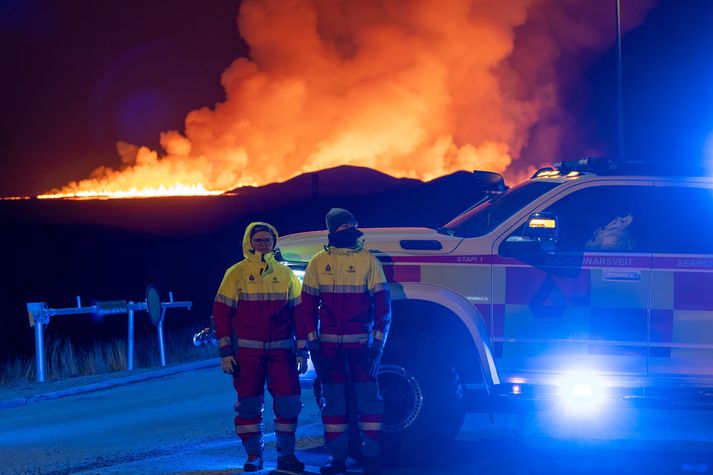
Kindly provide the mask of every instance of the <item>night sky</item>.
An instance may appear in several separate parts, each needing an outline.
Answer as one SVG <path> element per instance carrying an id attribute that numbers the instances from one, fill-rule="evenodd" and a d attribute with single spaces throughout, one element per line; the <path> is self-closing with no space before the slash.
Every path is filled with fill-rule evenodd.
<path id="1" fill-rule="evenodd" d="M 99 165 L 120 166 L 115 143 L 120 140 L 156 148 L 160 131 L 182 128 L 187 112 L 203 106 L 211 106 L 225 98 L 219 75 L 237 58 L 249 54 L 237 28 L 238 0 L 190 1 L 170 1 L 4 0 L 0 5 L 3 53 L 2 81 L 3 125 L 0 137 L 0 196 L 38 194 L 73 179 L 85 178 Z M 629 155 L 658 157 L 668 160 L 702 160 L 707 139 L 713 131 L 713 0 L 662 0 L 648 12 L 644 23 L 624 36 L 624 68 L 626 151 Z M 612 143 L 616 138 L 615 55 L 613 48 L 594 59 L 583 73 L 587 90 L 566 90 L 561 103 L 575 110 L 582 127 L 587 129 L 590 142 Z M 578 142 L 565 148 L 572 154 L 585 153 L 590 145 Z"/>
<path id="2" fill-rule="evenodd" d="M 4 52 L 3 83 L 4 124 L 0 148 L 3 166 L 0 189 L 2 195 L 36 194 L 73 178 L 83 178 L 101 164 L 116 166 L 120 163 L 115 144 L 119 140 L 156 146 L 160 131 L 181 128 L 187 111 L 223 100 L 224 93 L 219 81 L 221 72 L 236 58 L 245 54 L 247 49 L 237 30 L 238 1 L 223 0 L 209 1 L 95 1 L 3 0 L 0 15 L 4 47 L 11 47 Z"/>

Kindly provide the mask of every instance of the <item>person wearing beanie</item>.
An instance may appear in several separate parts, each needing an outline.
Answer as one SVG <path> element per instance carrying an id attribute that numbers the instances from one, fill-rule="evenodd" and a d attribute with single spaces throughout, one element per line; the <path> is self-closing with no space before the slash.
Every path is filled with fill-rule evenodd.
<path id="1" fill-rule="evenodd" d="M 262 420 L 264 387 L 266 383 L 274 402 L 276 444 L 278 453 L 277 466 L 278 470 L 301 471 L 305 465 L 295 457 L 295 434 L 298 416 L 302 408 L 298 375 L 307 371 L 306 355 L 297 356 L 295 352 L 294 309 L 300 299 L 300 283 L 290 268 L 275 260 L 274 251 L 278 235 L 274 226 L 257 221 L 246 228 L 243 240 L 244 259 L 227 270 L 215 298 L 213 309 L 213 317 L 223 372 L 231 375 L 238 398 L 236 406 L 235 429 L 249 457 L 243 466 L 244 472 L 254 472 L 263 469 L 263 449 Z"/>
<path id="2" fill-rule="evenodd" d="M 359 225 L 353 214 L 342 208 L 331 208 L 325 217 L 326 225 L 329 234 L 338 232 L 336 231 Z"/>
<path id="3" fill-rule="evenodd" d="M 322 474 L 340 474 L 346 472 L 346 459 L 348 454 L 349 422 L 346 406 L 347 395 L 345 374 L 349 374 L 353 382 L 359 411 L 358 422 L 361 434 L 364 471 L 366 475 L 379 474 L 380 439 L 384 404 L 379 394 L 376 378 L 391 319 L 391 311 L 389 291 L 381 263 L 375 256 L 363 248 L 363 233 L 357 229 L 357 221 L 353 214 L 342 208 L 333 208 L 325 215 L 328 233 L 328 245 L 313 257 L 306 268 L 302 291 L 302 301 L 296 311 L 297 337 L 298 347 L 306 344 L 312 356 L 321 385 L 324 404 L 322 411 L 325 445 L 330 459 L 319 469 Z"/>

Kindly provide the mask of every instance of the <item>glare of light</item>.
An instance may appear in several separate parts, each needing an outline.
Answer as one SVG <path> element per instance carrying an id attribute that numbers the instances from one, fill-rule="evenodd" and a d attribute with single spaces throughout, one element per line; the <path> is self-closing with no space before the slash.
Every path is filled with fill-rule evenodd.
<path id="1" fill-rule="evenodd" d="M 606 401 L 607 397 L 607 381 L 599 375 L 593 372 L 584 370 L 566 372 L 557 382 L 558 396 L 567 413 L 571 415 L 592 415 L 600 412 Z"/>
<path id="2" fill-rule="evenodd" d="M 583 384 L 574 384 L 571 389 L 572 395 L 576 397 L 588 397 L 592 396 L 593 392 L 592 386 L 589 384 Z"/>
<path id="3" fill-rule="evenodd" d="M 512 394 L 517 395 L 521 394 L 521 386 L 517 384 L 514 384 L 511 389 Z"/>
<path id="4" fill-rule="evenodd" d="M 556 169 L 552 170 L 544 170 L 538 173 L 536 176 L 538 178 L 559 177 L 561 175 L 561 171 Z"/>
<path id="5" fill-rule="evenodd" d="M 538 218 L 533 218 L 528 222 L 528 227 L 533 228 L 540 228 L 553 229 L 556 227 L 556 223 L 554 219 Z"/>

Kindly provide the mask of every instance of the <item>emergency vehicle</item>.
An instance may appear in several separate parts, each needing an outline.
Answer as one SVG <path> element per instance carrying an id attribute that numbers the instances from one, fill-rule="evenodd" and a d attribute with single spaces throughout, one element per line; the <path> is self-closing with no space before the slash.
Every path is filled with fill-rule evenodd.
<path id="1" fill-rule="evenodd" d="M 598 158 L 559 163 L 540 170 L 529 180 L 507 189 L 501 176 L 487 172 L 477 172 L 487 196 L 439 229 L 415 228 L 365 228 L 365 247 L 380 258 L 391 287 L 393 319 L 379 383 L 386 403 L 385 432 L 404 444 L 445 439 L 457 435 L 465 413 L 506 410 L 512 403 L 578 399 L 592 409 L 603 399 L 705 403 L 713 384 L 713 179 L 648 174 L 634 164 Z M 326 241 L 326 232 L 307 232 L 282 237 L 278 243 L 283 258 L 298 273 Z"/>

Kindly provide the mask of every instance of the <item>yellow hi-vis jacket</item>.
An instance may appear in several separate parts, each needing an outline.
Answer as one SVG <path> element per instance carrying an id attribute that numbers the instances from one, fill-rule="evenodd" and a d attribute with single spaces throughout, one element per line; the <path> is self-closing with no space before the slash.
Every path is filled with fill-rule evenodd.
<path id="1" fill-rule="evenodd" d="M 290 268 L 276 261 L 273 252 L 262 254 L 255 251 L 250 244 L 251 230 L 257 225 L 267 226 L 273 231 L 276 240 L 278 235 L 274 227 L 266 223 L 254 222 L 247 227 L 243 239 L 243 260 L 232 266 L 227 270 L 215 298 L 213 312 L 215 330 L 221 357 L 231 355 L 235 351 L 260 352 L 279 349 L 294 349 L 294 308 L 300 301 L 300 283 Z"/>
<path id="2" fill-rule="evenodd" d="M 367 344 L 371 338 L 384 342 L 390 326 L 391 314 L 389 290 L 380 261 L 358 244 L 355 248 L 339 248 L 328 246 L 313 257 L 306 268 L 303 284 L 302 301 L 296 312 L 298 343 L 305 339 L 311 341 L 318 337 L 321 342 L 327 345 L 343 345 L 347 347 L 359 347 Z"/>

